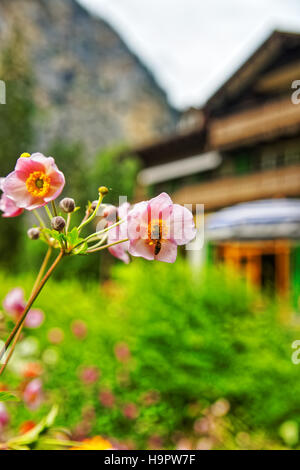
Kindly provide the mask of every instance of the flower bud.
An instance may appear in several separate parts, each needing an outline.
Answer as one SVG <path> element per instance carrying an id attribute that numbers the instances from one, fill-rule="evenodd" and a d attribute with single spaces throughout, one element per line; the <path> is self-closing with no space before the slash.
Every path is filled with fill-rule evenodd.
<path id="1" fill-rule="evenodd" d="M 70 198 L 65 198 L 60 201 L 59 206 L 65 213 L 72 213 L 75 209 L 75 203 L 74 199 Z"/>
<path id="2" fill-rule="evenodd" d="M 100 186 L 98 190 L 100 195 L 101 193 L 103 196 L 107 194 L 109 191 L 107 187 L 103 186 L 101 186 L 101 188 Z"/>
<path id="3" fill-rule="evenodd" d="M 40 229 L 38 228 L 30 228 L 27 232 L 28 237 L 32 240 L 35 240 L 39 239 L 40 235 Z"/>
<path id="4" fill-rule="evenodd" d="M 51 221 L 51 225 L 54 230 L 61 232 L 65 227 L 66 223 L 64 218 L 60 216 L 56 216 L 58 217 L 54 217 Z"/>

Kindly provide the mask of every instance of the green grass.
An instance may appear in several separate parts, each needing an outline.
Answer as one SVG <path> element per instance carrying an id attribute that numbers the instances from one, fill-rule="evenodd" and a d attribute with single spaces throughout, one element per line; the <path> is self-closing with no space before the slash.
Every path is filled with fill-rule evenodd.
<path id="1" fill-rule="evenodd" d="M 35 412 L 28 410 L 23 403 L 10 405 L 15 430 L 24 420 L 41 418 L 53 402 L 60 404 L 58 424 L 73 428 L 80 424 L 87 409 L 92 406 L 95 415 L 89 433 L 105 435 L 123 440 L 130 439 L 138 446 L 144 446 L 150 436 L 158 435 L 171 446 L 175 430 L 191 434 L 196 417 L 190 413 L 191 405 L 197 403 L 200 410 L 224 396 L 230 403 L 235 432 L 242 430 L 262 430 L 277 440 L 279 425 L 288 420 L 299 421 L 298 411 L 300 402 L 299 368 L 291 363 L 291 342 L 297 338 L 297 332 L 290 332 L 277 322 L 275 306 L 264 304 L 255 292 L 249 292 L 243 282 L 228 273 L 214 269 L 196 277 L 182 261 L 171 266 L 160 263 L 147 263 L 136 260 L 129 266 L 120 266 L 115 270 L 114 279 L 100 289 L 96 283 L 79 284 L 75 279 L 61 282 L 51 280 L 36 302 L 36 306 L 45 310 L 46 320 L 38 330 L 27 330 L 25 335 L 37 339 L 37 349 L 32 358 L 42 360 L 44 368 L 43 379 L 46 392 L 45 404 Z M 28 296 L 33 279 L 29 276 L 13 278 L 1 273 L 0 278 L 0 295 L 2 299 L 10 289 L 19 285 L 25 287 Z M 90 386 L 83 385 L 79 377 L 83 366 L 96 366 L 101 372 L 99 380 Z M 117 342 L 127 342 L 131 352 L 131 359 L 124 363 L 116 359 L 114 349 Z M 88 333 L 85 339 L 79 340 L 71 332 L 71 323 L 79 319 L 87 323 Z M 115 407 L 107 409 L 99 402 L 99 391 L 109 388 L 116 397 Z M 49 330 L 59 327 L 64 331 L 64 341 L 54 346 L 49 340 Z M 22 381 L 10 368 L 2 380 L 17 389 Z M 137 419 L 127 419 L 122 410 L 127 403 L 134 403 L 138 411 Z M 145 405 L 145 395 L 155 391 L 159 399 L 154 403 Z M 54 364 L 46 364 L 44 358 L 54 353 L 60 359 Z M 21 356 L 17 353 L 14 361 L 17 366 Z"/>

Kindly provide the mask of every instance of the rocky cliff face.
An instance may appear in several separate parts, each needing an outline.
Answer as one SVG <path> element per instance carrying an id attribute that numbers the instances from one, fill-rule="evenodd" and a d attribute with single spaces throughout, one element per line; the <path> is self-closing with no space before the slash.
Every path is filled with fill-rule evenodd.
<path id="1" fill-rule="evenodd" d="M 121 141 L 136 145 L 160 136 L 173 130 L 177 119 L 177 114 L 168 104 L 164 93 L 159 87 L 150 73 L 130 51 L 118 35 L 108 24 L 85 11 L 75 0 L 0 0 L 0 50 L 9 38 L 13 29 L 18 28 L 24 37 L 28 55 L 36 81 L 35 98 L 39 108 L 37 127 L 40 148 L 45 150 L 48 144 L 57 138 L 83 142 L 91 153 L 100 148 Z M 0 77 L 4 82 L 6 77 Z"/>

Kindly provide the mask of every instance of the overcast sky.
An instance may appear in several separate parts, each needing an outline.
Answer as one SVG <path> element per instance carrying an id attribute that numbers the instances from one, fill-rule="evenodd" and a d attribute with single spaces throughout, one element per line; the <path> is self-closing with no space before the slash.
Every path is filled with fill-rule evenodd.
<path id="1" fill-rule="evenodd" d="M 131 48 L 151 70 L 159 83 L 167 92 L 170 102 L 177 107 L 182 108 L 192 105 L 201 105 L 209 96 L 268 35 L 272 29 L 276 28 L 300 31 L 300 0 L 294 0 L 94 0 L 77 0 L 83 5 L 107 20 L 119 33 Z"/>

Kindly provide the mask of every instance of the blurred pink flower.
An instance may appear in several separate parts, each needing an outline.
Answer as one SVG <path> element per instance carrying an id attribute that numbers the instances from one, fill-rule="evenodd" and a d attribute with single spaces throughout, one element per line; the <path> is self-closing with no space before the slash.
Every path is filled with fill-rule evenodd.
<path id="1" fill-rule="evenodd" d="M 14 288 L 8 293 L 3 302 L 3 307 L 7 313 L 14 317 L 15 321 L 22 314 L 25 308 L 26 304 L 24 296 L 24 291 L 20 288 Z M 29 311 L 25 320 L 25 326 L 29 328 L 36 328 L 40 326 L 44 319 L 44 314 L 41 310 L 35 309 Z"/>
<path id="2" fill-rule="evenodd" d="M 212 438 L 205 437 L 205 438 L 200 439 L 197 444 L 196 449 L 197 450 L 210 450 L 213 448 L 214 442 Z"/>
<path id="3" fill-rule="evenodd" d="M 137 418 L 139 414 L 139 411 L 137 407 L 134 403 L 127 403 L 129 404 L 125 404 L 123 408 L 123 415 L 128 419 L 129 419 L 133 420 Z"/>
<path id="4" fill-rule="evenodd" d="M 212 422 L 210 418 L 208 417 L 198 418 L 194 423 L 194 431 L 198 434 L 209 434 L 212 428 Z"/>
<path id="5" fill-rule="evenodd" d="M 212 414 L 217 417 L 221 417 L 226 415 L 229 412 L 230 408 L 230 404 L 227 399 L 221 398 L 212 405 L 211 408 Z"/>
<path id="6" fill-rule="evenodd" d="M 61 329 L 57 327 L 56 327 L 49 330 L 47 337 L 50 342 L 54 344 L 58 344 L 62 342 L 64 339 L 64 331 Z"/>
<path id="7" fill-rule="evenodd" d="M 127 362 L 130 358 L 130 351 L 128 345 L 125 343 L 117 343 L 114 350 L 116 358 L 121 362 Z"/>
<path id="8" fill-rule="evenodd" d="M 83 339 L 86 337 L 87 333 L 87 326 L 85 322 L 81 320 L 75 320 L 72 322 L 71 329 L 73 335 L 79 339 Z"/>
<path id="9" fill-rule="evenodd" d="M 161 437 L 157 435 L 154 435 L 150 437 L 148 441 L 148 447 L 151 449 L 161 450 L 163 446 L 163 441 Z"/>
<path id="10" fill-rule="evenodd" d="M 120 240 L 128 238 L 127 227 L 127 218 L 128 212 L 130 205 L 129 203 L 124 203 L 118 208 L 117 213 L 119 220 L 126 219 L 123 223 L 115 227 L 108 232 L 108 244 L 113 243 Z M 121 260 L 125 263 L 128 264 L 130 260 L 128 253 L 129 245 L 129 241 L 127 241 L 110 247 L 109 246 L 108 250 L 112 255 Z M 114 223 L 109 221 L 108 226 Z"/>
<path id="11" fill-rule="evenodd" d="M 143 394 L 141 398 L 144 405 L 146 406 L 150 406 L 156 404 L 160 399 L 160 395 L 158 391 L 155 390 L 151 390 Z"/>
<path id="12" fill-rule="evenodd" d="M 83 368 L 83 369 L 80 374 L 80 378 L 83 383 L 87 385 L 93 384 L 94 383 L 98 380 L 100 376 L 100 372 L 98 368 L 94 366 L 90 366 Z"/>
<path id="13" fill-rule="evenodd" d="M 130 240 L 129 253 L 134 256 L 142 257 L 149 260 L 157 260 L 171 263 L 175 262 L 177 255 L 177 246 L 189 243 L 196 236 L 196 230 L 192 213 L 187 209 L 182 206 L 173 203 L 169 196 L 165 193 L 161 193 L 160 195 L 150 200 L 136 204 L 133 209 L 128 215 L 128 235 Z"/>
<path id="14" fill-rule="evenodd" d="M 0 429 L 7 425 L 10 419 L 8 412 L 4 404 L 0 402 Z"/>
<path id="15" fill-rule="evenodd" d="M 38 309 L 33 309 L 31 310 L 30 310 L 25 320 L 25 326 L 32 329 L 37 328 L 43 323 L 44 319 L 44 312 Z"/>
<path id="16" fill-rule="evenodd" d="M 176 449 L 177 450 L 192 450 L 192 445 L 191 441 L 187 438 L 182 438 L 177 442 Z"/>
<path id="17" fill-rule="evenodd" d="M 13 316 L 22 314 L 24 310 L 25 306 L 24 291 L 20 288 L 14 288 L 7 294 L 3 302 L 3 307 L 7 313 Z"/>
<path id="18" fill-rule="evenodd" d="M 57 198 L 61 193 L 65 183 L 65 179 L 63 173 L 59 171 L 52 157 L 46 157 L 40 153 L 36 153 L 28 157 L 20 157 L 17 161 L 15 170 L 6 177 L 2 185 L 5 196 L 13 200 L 16 205 L 20 208 L 24 208 L 28 210 L 36 209 L 45 205 L 49 202 Z"/>
<path id="19" fill-rule="evenodd" d="M 24 401 L 28 408 L 32 409 L 33 410 L 37 409 L 41 404 L 43 400 L 42 382 L 40 379 L 36 378 L 29 382 L 25 388 L 25 389 L 23 393 L 23 397 Z"/>
<path id="20" fill-rule="evenodd" d="M 99 400 L 102 405 L 107 408 L 111 408 L 114 406 L 115 402 L 115 397 L 111 391 L 107 389 L 103 389 L 105 390 L 100 391 L 99 396 Z"/>

